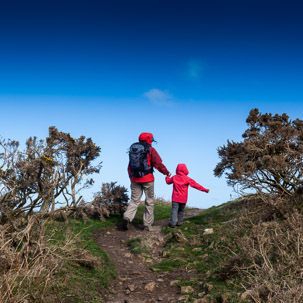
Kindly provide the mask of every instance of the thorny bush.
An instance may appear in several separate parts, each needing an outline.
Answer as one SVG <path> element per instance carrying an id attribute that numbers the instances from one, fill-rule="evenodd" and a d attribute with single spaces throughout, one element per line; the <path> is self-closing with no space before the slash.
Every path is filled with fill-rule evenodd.
<path id="1" fill-rule="evenodd" d="M 82 188 L 89 186 L 93 183 L 93 179 L 89 178 L 91 174 L 100 172 L 101 167 L 101 163 L 93 164 L 93 162 L 100 154 L 101 148 L 95 145 L 90 138 L 86 139 L 82 136 L 76 140 L 67 133 L 60 132 L 54 127 L 50 127 L 48 136 L 45 141 L 30 137 L 26 142 L 26 149 L 22 152 L 18 150 L 19 142 L 1 139 L 0 145 L 0 221 L 4 223 L 20 216 L 27 217 L 39 209 L 44 213 L 49 211 L 49 209 L 54 210 L 56 205 L 60 205 L 76 207 L 83 198 L 78 194 Z"/>
<path id="2" fill-rule="evenodd" d="M 96 193 L 93 201 L 89 203 L 82 202 L 78 206 L 73 212 L 73 217 L 82 219 L 86 220 L 89 218 L 98 219 L 102 221 L 107 217 L 107 218 L 112 214 L 119 214 L 124 212 L 126 208 L 129 198 L 127 194 L 127 189 L 123 186 L 116 185 L 116 182 L 102 184 L 101 191 Z"/>
<path id="3" fill-rule="evenodd" d="M 303 120 L 297 119 L 292 121 L 286 114 L 276 115 L 259 113 L 258 109 L 252 109 L 246 121 L 249 128 L 244 132 L 242 142 L 228 141 L 226 146 L 222 146 L 218 150 L 220 160 L 214 171 L 215 175 L 221 177 L 225 172 L 228 184 L 238 188 L 243 194 L 247 190 L 256 194 L 240 198 L 242 207 L 240 216 L 230 224 L 229 228 L 236 234 L 235 240 L 228 245 L 233 254 L 217 274 L 222 279 L 229 279 L 234 275 L 239 275 L 243 287 L 246 291 L 246 300 L 256 303 L 298 303 L 303 301 L 303 289 L 302 285 L 303 277 L 303 203 L 302 188 L 303 166 Z"/>
<path id="4" fill-rule="evenodd" d="M 242 136 L 244 142 L 238 142 L 228 141 L 226 146 L 218 147 L 218 153 L 221 160 L 217 165 L 213 173 L 219 177 L 226 173 L 228 185 L 239 186 L 241 190 L 255 190 L 256 193 L 263 193 L 276 194 L 281 196 L 288 195 L 292 195 L 302 186 L 303 168 L 303 120 L 297 119 L 292 121 L 286 114 L 278 115 L 267 114 L 262 114 L 256 109 L 252 109 L 246 121 L 249 127 Z"/>

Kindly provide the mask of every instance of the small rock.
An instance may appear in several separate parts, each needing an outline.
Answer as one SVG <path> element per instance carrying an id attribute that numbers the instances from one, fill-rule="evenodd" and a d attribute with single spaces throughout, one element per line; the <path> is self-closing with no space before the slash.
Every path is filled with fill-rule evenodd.
<path id="1" fill-rule="evenodd" d="M 128 285 L 127 288 L 128 289 L 132 292 L 136 291 L 135 290 L 135 286 L 133 285 Z"/>
<path id="2" fill-rule="evenodd" d="M 187 240 L 181 231 L 176 231 L 178 232 L 173 232 L 172 237 L 175 242 L 180 243 L 186 243 L 187 241 Z"/>
<path id="3" fill-rule="evenodd" d="M 205 296 L 205 292 L 200 292 L 199 294 L 198 292 L 198 297 L 202 297 Z"/>
<path id="4" fill-rule="evenodd" d="M 158 301 L 162 301 L 164 300 L 160 297 L 156 300 Z"/>
<path id="5" fill-rule="evenodd" d="M 154 291 L 155 287 L 156 287 L 156 283 L 155 282 L 151 282 L 147 284 L 144 288 L 146 290 L 151 292 Z"/>
<path id="6" fill-rule="evenodd" d="M 186 250 L 182 247 L 178 247 L 174 250 L 179 251 L 183 251 Z"/>
<path id="7" fill-rule="evenodd" d="M 108 230 L 107 233 L 107 234 L 111 234 Z"/>
<path id="8" fill-rule="evenodd" d="M 195 252 L 199 252 L 202 251 L 202 248 L 198 247 L 200 248 L 195 248 L 191 251 Z"/>
<path id="9" fill-rule="evenodd" d="M 133 257 L 132 256 L 131 253 L 126 253 L 124 256 L 124 257 L 129 258 Z"/>
<path id="10" fill-rule="evenodd" d="M 152 263 L 154 261 L 150 258 L 146 258 L 145 261 L 147 263 Z"/>
<path id="11" fill-rule="evenodd" d="M 214 232 L 213 228 L 206 228 L 208 229 L 204 229 L 204 231 L 203 235 L 209 235 L 214 233 Z"/>
<path id="12" fill-rule="evenodd" d="M 194 290 L 193 289 L 191 286 L 185 286 L 181 287 L 181 294 L 189 294 L 193 293 Z"/>
<path id="13" fill-rule="evenodd" d="M 126 289 L 125 292 L 126 295 L 128 295 L 132 292 L 128 289 Z"/>
<path id="14" fill-rule="evenodd" d="M 180 282 L 180 280 L 174 280 L 170 282 L 170 286 L 175 286 L 179 284 Z"/>
<path id="15" fill-rule="evenodd" d="M 164 282 L 164 280 L 159 278 L 159 279 L 156 280 L 159 282 Z"/>
<path id="16" fill-rule="evenodd" d="M 189 296 L 187 295 L 183 295 L 185 296 L 182 296 L 178 298 L 178 302 L 187 302 L 189 298 Z"/>

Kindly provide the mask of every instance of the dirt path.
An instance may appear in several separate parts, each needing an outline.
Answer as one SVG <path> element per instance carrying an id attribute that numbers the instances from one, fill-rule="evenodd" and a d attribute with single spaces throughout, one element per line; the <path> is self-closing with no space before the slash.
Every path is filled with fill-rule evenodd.
<path id="1" fill-rule="evenodd" d="M 176 303 L 181 295 L 178 287 L 174 286 L 172 282 L 178 278 L 182 277 L 191 278 L 191 273 L 186 271 L 174 272 L 158 272 L 150 269 L 150 265 L 161 262 L 161 254 L 165 244 L 164 237 L 161 233 L 161 228 L 168 225 L 168 219 L 155 222 L 155 226 L 159 226 L 159 230 L 151 232 L 143 230 L 143 226 L 137 226 L 131 225 L 129 231 L 123 231 L 119 225 L 101 230 L 96 231 L 94 234 L 95 239 L 100 247 L 107 252 L 111 261 L 115 266 L 118 276 L 118 278 L 111 287 L 107 289 L 103 297 L 105 303 L 142 303 L 155 302 Z M 145 246 L 149 248 L 150 258 L 145 258 L 131 254 L 127 246 L 127 241 L 139 237 L 143 239 Z M 199 209 L 189 209 L 184 216 L 186 218 L 197 215 L 204 210 Z"/>

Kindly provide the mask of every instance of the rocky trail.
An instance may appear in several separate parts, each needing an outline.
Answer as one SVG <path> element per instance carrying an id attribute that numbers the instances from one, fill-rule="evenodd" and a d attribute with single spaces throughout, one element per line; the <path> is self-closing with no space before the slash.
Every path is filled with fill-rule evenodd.
<path id="1" fill-rule="evenodd" d="M 183 270 L 172 272 L 159 272 L 150 268 L 152 264 L 160 263 L 165 243 L 164 235 L 161 233 L 161 229 L 167 225 L 169 220 L 156 221 L 154 226 L 158 226 L 157 230 L 152 232 L 144 230 L 142 225 L 130 225 L 129 230 L 125 231 L 118 225 L 95 231 L 94 237 L 99 246 L 106 251 L 109 256 L 111 261 L 115 266 L 118 276 L 117 280 L 114 281 L 111 287 L 107 288 L 103 296 L 104 303 L 139 303 L 158 302 L 173 303 L 182 302 L 182 295 L 179 288 L 176 285 L 176 279 L 181 278 L 189 279 L 194 278 L 194 274 L 189 271 Z M 142 254 L 136 255 L 132 254 L 128 247 L 128 241 L 135 238 L 139 238 L 149 250 L 148 258 Z M 184 213 L 184 218 L 195 216 L 204 211 L 200 209 L 190 209 Z"/>

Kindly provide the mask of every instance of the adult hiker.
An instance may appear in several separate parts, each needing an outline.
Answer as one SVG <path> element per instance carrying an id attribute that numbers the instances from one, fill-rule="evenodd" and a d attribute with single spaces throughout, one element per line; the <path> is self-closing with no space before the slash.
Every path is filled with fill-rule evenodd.
<path id="1" fill-rule="evenodd" d="M 209 189 L 204 188 L 203 186 L 199 184 L 188 176 L 189 172 L 185 164 L 178 164 L 176 170 L 176 175 L 172 176 L 173 177 L 166 176 L 166 184 L 173 184 L 172 202 L 172 206 L 171 217 L 169 222 L 169 226 L 173 228 L 176 226 L 181 226 L 183 221 L 184 208 L 187 202 L 188 196 L 188 186 L 195 188 L 200 191 L 208 193 Z"/>
<path id="2" fill-rule="evenodd" d="M 129 227 L 129 224 L 134 218 L 142 196 L 145 192 L 145 208 L 143 217 L 144 229 L 151 231 L 153 230 L 152 224 L 154 223 L 154 180 L 153 169 L 155 168 L 164 175 L 169 176 L 171 175 L 163 163 L 161 158 L 155 148 L 151 146 L 154 141 L 153 134 L 144 132 L 140 134 L 139 141 L 131 145 L 129 152 L 129 159 L 128 172 L 131 183 L 131 200 L 123 216 L 123 227 L 126 231 Z"/>

